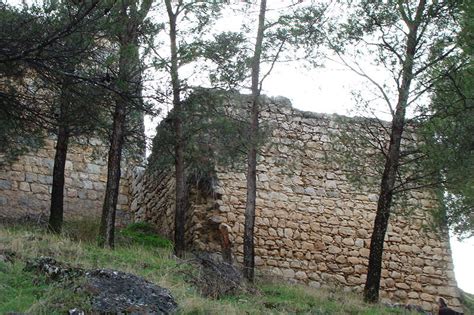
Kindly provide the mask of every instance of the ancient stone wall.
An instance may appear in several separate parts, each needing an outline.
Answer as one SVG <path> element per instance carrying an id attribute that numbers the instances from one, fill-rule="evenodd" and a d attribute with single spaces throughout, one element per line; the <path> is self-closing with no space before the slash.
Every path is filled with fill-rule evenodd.
<path id="1" fill-rule="evenodd" d="M 140 169 L 135 171 L 132 180 L 131 190 L 132 196 L 131 211 L 134 215 L 134 221 L 143 221 L 150 222 L 160 227 L 160 233 L 169 239 L 173 239 L 175 200 L 175 182 L 172 170 L 160 171 L 156 171 Z"/>
<path id="2" fill-rule="evenodd" d="M 131 179 L 131 197 L 132 201 L 130 211 L 133 215 L 134 221 L 141 222 L 149 222 L 158 227 L 161 235 L 173 241 L 174 235 L 175 193 L 175 181 L 173 169 L 159 170 L 147 170 L 141 168 L 135 170 Z M 185 225 L 186 235 L 186 243 L 192 247 L 199 240 L 202 230 L 210 231 L 207 225 L 207 210 L 216 204 L 214 198 L 204 195 L 197 187 L 192 187 L 189 192 L 189 197 L 190 203 L 187 210 L 187 221 Z"/>
<path id="3" fill-rule="evenodd" d="M 50 198 L 52 187 L 52 178 L 55 150 L 55 140 L 47 139 L 44 146 L 39 150 L 30 152 L 22 156 L 10 165 L 0 167 L 0 219 L 30 216 L 37 217 L 41 215 L 47 218 L 49 214 Z M 98 139 L 71 144 L 68 152 L 65 172 L 64 213 L 66 219 L 73 218 L 98 217 L 101 213 L 106 182 L 107 172 L 106 159 L 107 149 Z M 117 209 L 117 224 L 124 224 L 130 220 L 129 204 L 130 202 L 128 178 L 128 171 L 124 168 L 122 172 L 122 176 Z"/>
<path id="4" fill-rule="evenodd" d="M 377 202 L 377 184 L 361 189 L 348 180 L 348 172 L 333 158 L 335 137 L 341 124 L 334 116 L 300 112 L 284 101 L 269 99 L 271 111 L 262 112 L 262 118 L 273 125 L 272 135 L 258 160 L 258 183 L 255 234 L 256 265 L 259 271 L 266 271 L 283 277 L 291 281 L 303 282 L 315 287 L 331 284 L 351 290 L 361 291 L 365 282 L 368 260 L 370 239 Z M 448 300 L 449 306 L 460 307 L 459 296 L 455 280 L 447 232 L 442 229 L 436 232 L 427 228 L 431 225 L 429 210 L 437 206 L 437 201 L 432 191 L 412 191 L 406 198 L 405 207 L 396 207 L 386 236 L 381 287 L 381 300 L 386 301 L 407 303 L 420 305 L 427 310 L 435 309 L 436 297 L 441 296 Z M 189 219 L 191 226 L 188 237 L 195 248 L 214 252 L 220 250 L 219 238 L 215 236 L 215 223 L 225 223 L 230 229 L 230 237 L 233 244 L 233 255 L 238 262 L 242 262 L 246 184 L 245 171 L 220 167 L 217 172 L 218 185 L 215 195 L 193 199 Z M 171 175 L 160 174 L 154 181 L 149 177 L 147 182 L 155 182 L 152 186 L 143 187 L 141 193 L 146 195 L 146 201 L 135 208 L 136 218 L 152 221 L 167 235 L 171 236 L 173 228 L 174 192 Z M 408 206 L 412 209 L 408 215 L 404 212 Z"/>

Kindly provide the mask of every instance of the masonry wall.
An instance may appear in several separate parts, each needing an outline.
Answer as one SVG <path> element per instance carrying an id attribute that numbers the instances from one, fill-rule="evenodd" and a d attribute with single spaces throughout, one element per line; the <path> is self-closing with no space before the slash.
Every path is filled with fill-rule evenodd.
<path id="1" fill-rule="evenodd" d="M 377 203 L 378 186 L 358 188 L 349 181 L 347 171 L 333 159 L 334 135 L 341 126 L 334 116 L 300 112 L 294 109 L 284 100 L 269 99 L 270 110 L 262 113 L 262 119 L 273 124 L 272 136 L 259 158 L 255 238 L 256 265 L 258 270 L 275 274 L 292 281 L 304 282 L 312 286 L 337 285 L 349 290 L 362 291 L 367 271 L 370 239 Z M 435 195 L 429 191 L 413 191 L 404 202 L 415 209 L 407 216 L 403 207 L 396 207 L 386 236 L 381 287 L 381 300 L 421 305 L 426 310 L 435 310 L 437 296 L 443 296 L 451 307 L 460 307 L 459 294 L 455 280 L 448 236 L 445 230 L 434 231 L 426 228 L 432 224 L 429 210 L 437 206 Z M 246 179 L 244 170 L 231 170 L 221 167 L 217 171 L 218 186 L 213 196 L 202 196 L 192 201 L 192 209 L 189 213 L 191 225 L 189 239 L 195 248 L 215 252 L 220 250 L 219 239 L 216 235 L 216 224 L 222 223 L 229 227 L 234 258 L 242 263 L 243 249 L 244 215 L 246 194 Z M 167 235 L 172 236 L 174 186 L 171 178 L 161 174 L 152 188 L 144 187 L 141 193 L 146 195 L 147 201 L 136 208 L 137 218 L 151 221 Z"/>
<path id="2" fill-rule="evenodd" d="M 131 197 L 132 201 L 130 211 L 133 215 L 133 220 L 139 222 L 149 222 L 158 227 L 161 235 L 171 240 L 174 238 L 175 190 L 175 181 L 173 169 L 155 170 L 140 168 L 136 168 L 131 179 Z M 217 227 L 216 222 L 209 222 L 209 209 L 217 205 L 215 199 L 202 193 L 198 188 L 192 187 L 189 192 L 189 197 L 190 203 L 187 210 L 187 221 L 185 225 L 186 234 L 185 239 L 188 246 L 193 246 L 200 242 L 200 238 L 212 236 L 212 241 L 208 242 L 211 246 L 219 241 L 217 234 Z M 201 231 L 206 231 L 204 236 Z"/>
<path id="3" fill-rule="evenodd" d="M 19 218 L 27 216 L 34 217 L 42 216 L 48 218 L 49 212 L 55 149 L 55 139 L 46 139 L 44 147 L 36 151 L 30 152 L 22 156 L 12 164 L 0 168 L 0 219 Z M 64 214 L 66 219 L 92 217 L 99 217 L 101 213 L 107 175 L 106 159 L 107 149 L 100 141 L 90 140 L 89 142 L 75 143 L 71 144 L 68 153 L 65 172 L 65 187 Z M 123 169 L 119 196 L 118 200 L 117 223 L 124 224 L 130 220 L 129 204 L 130 200 L 127 170 Z"/>

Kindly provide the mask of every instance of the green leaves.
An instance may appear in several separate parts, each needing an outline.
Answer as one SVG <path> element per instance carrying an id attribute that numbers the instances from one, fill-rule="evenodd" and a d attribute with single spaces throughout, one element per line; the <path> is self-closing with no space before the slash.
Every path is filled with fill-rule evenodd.
<path id="1" fill-rule="evenodd" d="M 251 61 L 250 52 L 248 48 L 246 39 L 242 33 L 232 32 L 226 32 L 215 35 L 213 40 L 206 41 L 203 45 L 203 57 L 207 60 L 211 61 L 212 64 L 209 75 L 211 84 L 216 87 L 221 87 L 229 89 L 237 88 L 243 82 L 248 78 Z"/>
<path id="2" fill-rule="evenodd" d="M 185 145 L 185 163 L 190 174 L 202 174 L 213 173 L 216 165 L 227 165 L 239 162 L 243 156 L 245 145 L 243 135 L 247 125 L 228 114 L 227 111 L 233 111 L 228 101 L 235 99 L 237 95 L 214 89 L 195 89 L 183 103 L 183 110 L 181 119 L 187 122 L 183 126 Z M 176 138 L 173 127 L 174 120 L 177 112 L 171 111 L 168 115 L 159 125 L 153 143 L 152 153 L 149 158 L 149 165 L 156 169 L 165 169 L 173 166 L 175 161 L 174 150 L 176 143 Z"/>

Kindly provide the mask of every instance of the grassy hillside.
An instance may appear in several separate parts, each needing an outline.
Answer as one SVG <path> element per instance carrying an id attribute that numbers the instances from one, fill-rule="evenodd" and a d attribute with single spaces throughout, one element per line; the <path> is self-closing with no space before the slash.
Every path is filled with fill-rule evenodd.
<path id="1" fill-rule="evenodd" d="M 98 248 L 95 244 L 96 224 L 92 222 L 76 222 L 66 226 L 67 235 L 56 236 L 45 233 L 40 228 L 20 226 L 0 227 L 0 253 L 10 252 L 15 253 L 13 263 L 0 261 L 0 314 L 11 312 L 25 312 L 35 314 L 64 314 L 68 309 L 80 307 L 87 310 L 89 296 L 74 291 L 74 285 L 52 282 L 24 270 L 26 259 L 42 256 L 50 256 L 60 261 L 85 268 L 111 268 L 135 274 L 170 290 L 178 303 L 180 314 L 409 314 L 401 310 L 389 309 L 379 306 L 370 306 L 363 303 L 357 296 L 335 290 L 317 289 L 275 281 L 260 281 L 257 285 L 258 293 L 233 296 L 218 300 L 204 298 L 185 280 L 194 267 L 185 261 L 178 261 L 173 258 L 168 241 L 152 236 L 143 228 L 128 229 L 120 234 L 117 249 L 111 250 Z"/>

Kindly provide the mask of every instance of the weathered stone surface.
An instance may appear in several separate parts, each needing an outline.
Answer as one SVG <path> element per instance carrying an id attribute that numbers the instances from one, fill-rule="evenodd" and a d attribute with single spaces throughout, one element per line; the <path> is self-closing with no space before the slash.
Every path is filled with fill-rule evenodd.
<path id="1" fill-rule="evenodd" d="M 12 188 L 12 182 L 9 180 L 0 179 L 0 189 L 4 190 L 8 190 Z"/>
<path id="2" fill-rule="evenodd" d="M 19 157 L 18 161 L 10 165 L 5 165 L 0 170 L 0 219 L 13 218 L 19 218 L 25 215 L 39 215 L 48 211 L 48 203 L 52 189 L 52 178 L 55 149 L 55 141 L 47 139 L 43 148 L 36 152 L 31 152 Z M 80 143 L 74 143 L 69 150 L 66 163 L 65 182 L 65 218 L 77 218 L 83 216 L 89 217 L 92 215 L 99 216 L 102 207 L 106 177 L 106 163 L 99 163 L 94 156 L 92 148 Z M 130 171 L 124 169 L 121 181 L 121 193 L 118 204 L 119 209 L 128 211 L 131 201 L 128 177 L 132 176 Z M 99 140 L 93 142 L 98 155 L 106 155 L 107 149 Z M 130 215 L 118 215 L 117 220 L 118 224 L 122 225 L 128 222 Z M 133 168 L 134 163 L 129 163 L 128 167 Z"/>

